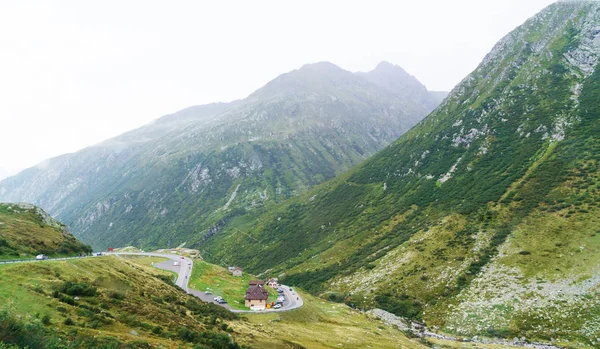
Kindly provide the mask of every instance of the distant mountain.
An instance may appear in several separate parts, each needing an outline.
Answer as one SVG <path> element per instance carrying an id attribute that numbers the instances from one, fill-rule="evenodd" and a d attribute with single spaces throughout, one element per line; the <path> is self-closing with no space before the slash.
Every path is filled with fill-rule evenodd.
<path id="1" fill-rule="evenodd" d="M 414 94 L 410 88 L 392 90 L 381 86 L 360 75 L 346 71 L 330 63 L 322 62 L 308 65 L 278 77 L 243 100 L 232 102 L 191 107 L 159 119 L 145 126 L 75 153 L 57 157 L 0 182 L 0 199 L 10 201 L 23 201 L 36 203 L 66 223 L 78 237 L 98 248 L 133 245 L 145 248 L 198 243 L 214 232 L 213 228 L 230 221 L 239 221 L 240 215 L 250 212 L 256 213 L 273 206 L 349 169 L 392 142 L 426 116 L 432 107 L 413 97 L 423 93 L 420 83 L 411 82 L 421 90 Z"/>
<path id="2" fill-rule="evenodd" d="M 369 81 L 398 95 L 408 96 L 413 101 L 417 103 L 427 110 L 432 111 L 440 104 L 447 95 L 447 92 L 431 92 L 414 77 L 407 73 L 403 68 L 384 61 L 378 64 L 374 70 L 366 73 L 360 72 L 356 73 Z"/>
<path id="3" fill-rule="evenodd" d="M 82 253 L 92 253 L 91 247 L 83 244 L 70 234 L 65 226 L 51 217 L 40 208 L 27 204 L 14 204 L 0 203 L 0 259 L 13 259 L 23 257 L 32 258 L 38 254 L 57 256 L 63 255 L 72 256 Z"/>
<path id="4" fill-rule="evenodd" d="M 323 184 L 261 216 L 228 222 L 199 247 L 211 260 L 224 264 L 244 266 L 250 272 L 278 275 L 285 284 L 301 287 L 324 297 L 345 302 L 361 309 L 381 308 L 407 318 L 421 320 L 435 330 L 462 336 L 487 336 L 544 341 L 567 347 L 599 346 L 600 330 L 600 53 L 600 2 L 583 1 L 555 3 L 502 39 L 474 72 L 464 79 L 435 111 L 395 142 L 352 171 Z M 369 79 L 391 90 L 396 86 L 374 78 Z M 381 69 L 392 69 L 387 63 Z"/>

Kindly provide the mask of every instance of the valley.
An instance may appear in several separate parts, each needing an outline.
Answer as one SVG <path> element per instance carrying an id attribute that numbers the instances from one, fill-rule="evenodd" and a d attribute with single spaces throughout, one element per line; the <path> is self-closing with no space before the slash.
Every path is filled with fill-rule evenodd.
<path id="1" fill-rule="evenodd" d="M 79 151 L 55 157 L 0 181 L 0 215 L 0 349 L 32 348 L 227 348 L 528 348 L 543 349 L 600 348 L 600 39 L 600 1 L 573 0 L 553 2 L 500 39 L 478 66 L 448 93 L 432 91 L 398 65 L 383 61 L 370 71 L 356 73 L 321 60 L 277 76 L 242 99 L 189 107 Z"/>

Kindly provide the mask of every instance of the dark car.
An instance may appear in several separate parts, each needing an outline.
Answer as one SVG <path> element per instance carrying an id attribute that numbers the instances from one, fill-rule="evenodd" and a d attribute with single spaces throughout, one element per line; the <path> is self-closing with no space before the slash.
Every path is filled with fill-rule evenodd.
<path id="1" fill-rule="evenodd" d="M 219 299 L 217 302 L 220 304 L 226 304 L 227 302 L 223 299 Z"/>

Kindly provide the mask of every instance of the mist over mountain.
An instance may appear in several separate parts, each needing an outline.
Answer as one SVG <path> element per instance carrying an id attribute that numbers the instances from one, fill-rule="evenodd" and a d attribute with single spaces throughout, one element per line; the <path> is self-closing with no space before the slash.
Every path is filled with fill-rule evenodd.
<path id="1" fill-rule="evenodd" d="M 358 72 L 358 75 L 379 86 L 384 88 L 393 93 L 400 95 L 405 95 L 428 110 L 433 111 L 443 100 L 447 96 L 447 92 L 429 92 L 426 87 L 400 67 L 384 61 L 378 64 L 374 70 L 366 73 Z"/>
<path id="2" fill-rule="evenodd" d="M 0 200 L 35 203 L 67 224 L 78 237 L 98 248 L 133 244 L 143 247 L 161 247 L 201 241 L 210 228 L 249 212 L 259 212 L 300 193 L 353 167 L 399 137 L 427 115 L 434 106 L 422 102 L 428 92 L 413 78 L 407 78 L 400 67 L 387 67 L 390 76 L 385 81 L 392 89 L 371 81 L 362 74 L 354 74 L 327 62 L 307 65 L 278 77 L 243 100 L 191 107 L 159 119 L 147 125 L 73 154 L 69 154 L 50 159 L 0 183 Z M 374 72 L 383 82 L 379 66 Z M 394 79 L 403 79 L 394 85 Z"/>
<path id="3" fill-rule="evenodd" d="M 422 321 L 436 331 L 465 337 L 482 336 L 521 338 L 577 347 L 597 346 L 600 335 L 600 228 L 600 2 L 556 2 L 500 40 L 479 66 L 451 92 L 442 105 L 402 137 L 354 169 L 258 217 L 247 216 L 220 226 L 199 247 L 206 256 L 217 263 L 242 265 L 253 272 L 279 276 L 284 283 L 308 289 L 315 294 L 363 309 L 380 308 L 405 318 Z M 394 82 L 412 80 L 396 68 L 398 79 L 388 83 L 391 65 L 384 63 L 365 77 L 388 90 L 400 91 L 407 85 Z M 428 99 L 421 88 L 409 89 L 413 96 L 425 96 L 421 105 Z"/>

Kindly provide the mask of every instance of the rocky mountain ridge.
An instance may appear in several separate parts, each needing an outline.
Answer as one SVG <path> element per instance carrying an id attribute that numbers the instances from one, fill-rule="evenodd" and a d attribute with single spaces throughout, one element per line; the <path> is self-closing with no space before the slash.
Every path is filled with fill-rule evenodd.
<path id="1" fill-rule="evenodd" d="M 329 63 L 308 64 L 295 71 L 279 76 L 244 100 L 192 107 L 161 118 L 145 126 L 75 153 L 54 158 L 0 182 L 0 196 L 3 200 L 32 202 L 42 207 L 68 225 L 77 236 L 99 248 L 134 244 L 143 247 L 160 247 L 198 242 L 208 230 L 222 220 L 231 220 L 246 212 L 266 209 L 354 166 L 400 136 L 425 116 L 431 108 L 413 101 L 408 93 L 402 95 Z M 412 78 L 407 81 L 407 92 L 414 83 Z"/>
<path id="2" fill-rule="evenodd" d="M 242 265 L 252 272 L 278 274 L 284 283 L 306 288 L 313 293 L 363 309 L 380 308 L 408 319 L 423 321 L 433 330 L 456 336 L 486 336 L 518 338 L 564 345 L 598 345 L 600 301 L 597 291 L 599 284 L 600 173 L 599 169 L 600 99 L 600 4 L 596 2 L 556 2 L 503 38 L 484 59 L 480 66 L 451 92 L 442 105 L 401 138 L 353 170 L 260 217 L 241 224 L 232 221 L 200 246 L 201 253 L 212 261 Z"/>

